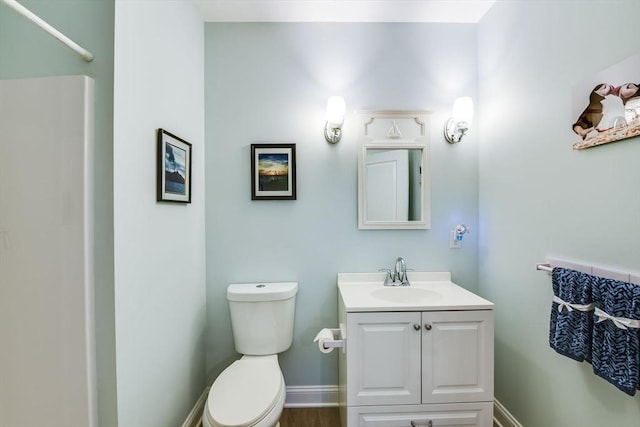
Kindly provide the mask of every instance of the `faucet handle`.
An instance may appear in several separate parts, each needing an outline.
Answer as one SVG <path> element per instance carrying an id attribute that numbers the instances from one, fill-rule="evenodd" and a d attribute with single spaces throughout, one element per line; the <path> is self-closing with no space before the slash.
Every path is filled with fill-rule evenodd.
<path id="1" fill-rule="evenodd" d="M 385 268 L 377 270 L 380 272 L 385 272 L 386 274 L 386 280 L 390 280 L 392 273 L 390 269 Z"/>
<path id="2" fill-rule="evenodd" d="M 393 282 L 392 273 L 390 269 L 385 268 L 377 270 L 380 272 L 386 272 L 385 280 L 384 284 L 385 286 L 389 286 L 390 283 Z"/>

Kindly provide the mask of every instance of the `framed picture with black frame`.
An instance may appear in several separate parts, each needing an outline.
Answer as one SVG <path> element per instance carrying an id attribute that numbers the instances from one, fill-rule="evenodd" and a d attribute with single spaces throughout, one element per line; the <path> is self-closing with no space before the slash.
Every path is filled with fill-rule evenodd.
<path id="1" fill-rule="evenodd" d="M 191 175 L 192 145 L 183 139 L 161 128 L 157 130 L 157 201 L 162 202 L 187 203 L 191 203 Z"/>
<path id="2" fill-rule="evenodd" d="M 251 144 L 251 196 L 252 200 L 296 200 L 296 145 L 292 143 L 270 143 L 266 144 Z"/>

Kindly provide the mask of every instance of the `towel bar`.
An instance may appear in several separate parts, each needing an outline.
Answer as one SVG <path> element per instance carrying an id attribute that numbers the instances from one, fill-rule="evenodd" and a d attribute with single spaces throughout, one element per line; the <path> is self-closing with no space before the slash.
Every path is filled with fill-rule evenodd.
<path id="1" fill-rule="evenodd" d="M 538 263 L 540 264 L 536 264 L 536 270 L 543 271 L 550 273 L 552 272 L 552 268 L 550 264 L 548 263 Z"/>
<path id="2" fill-rule="evenodd" d="M 569 261 L 553 258 L 546 258 L 544 263 L 540 263 L 536 264 L 536 270 L 551 273 L 554 267 L 560 267 L 570 269 L 597 276 L 620 281 L 634 283 L 632 284 L 640 285 L 640 273 L 636 273 L 603 267 L 589 265 L 581 262 Z"/>

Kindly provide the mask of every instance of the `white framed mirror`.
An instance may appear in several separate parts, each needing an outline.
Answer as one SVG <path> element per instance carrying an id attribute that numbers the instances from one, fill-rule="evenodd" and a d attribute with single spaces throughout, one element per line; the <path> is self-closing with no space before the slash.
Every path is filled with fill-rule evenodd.
<path id="1" fill-rule="evenodd" d="M 426 132 L 426 122 L 428 113 L 423 111 L 370 111 L 359 113 L 362 133 L 360 137 L 358 155 L 358 229 L 423 229 L 430 228 L 430 177 L 428 163 L 428 144 Z"/>

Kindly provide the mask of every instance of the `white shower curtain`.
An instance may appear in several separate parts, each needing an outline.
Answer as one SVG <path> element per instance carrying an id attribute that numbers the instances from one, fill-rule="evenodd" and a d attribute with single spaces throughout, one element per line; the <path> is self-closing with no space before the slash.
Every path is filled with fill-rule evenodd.
<path id="1" fill-rule="evenodd" d="M 85 75 L 0 81 L 0 426 L 20 427 L 47 426 L 97 427 L 93 277 L 92 180 L 92 159 L 94 100 L 94 81 Z"/>

